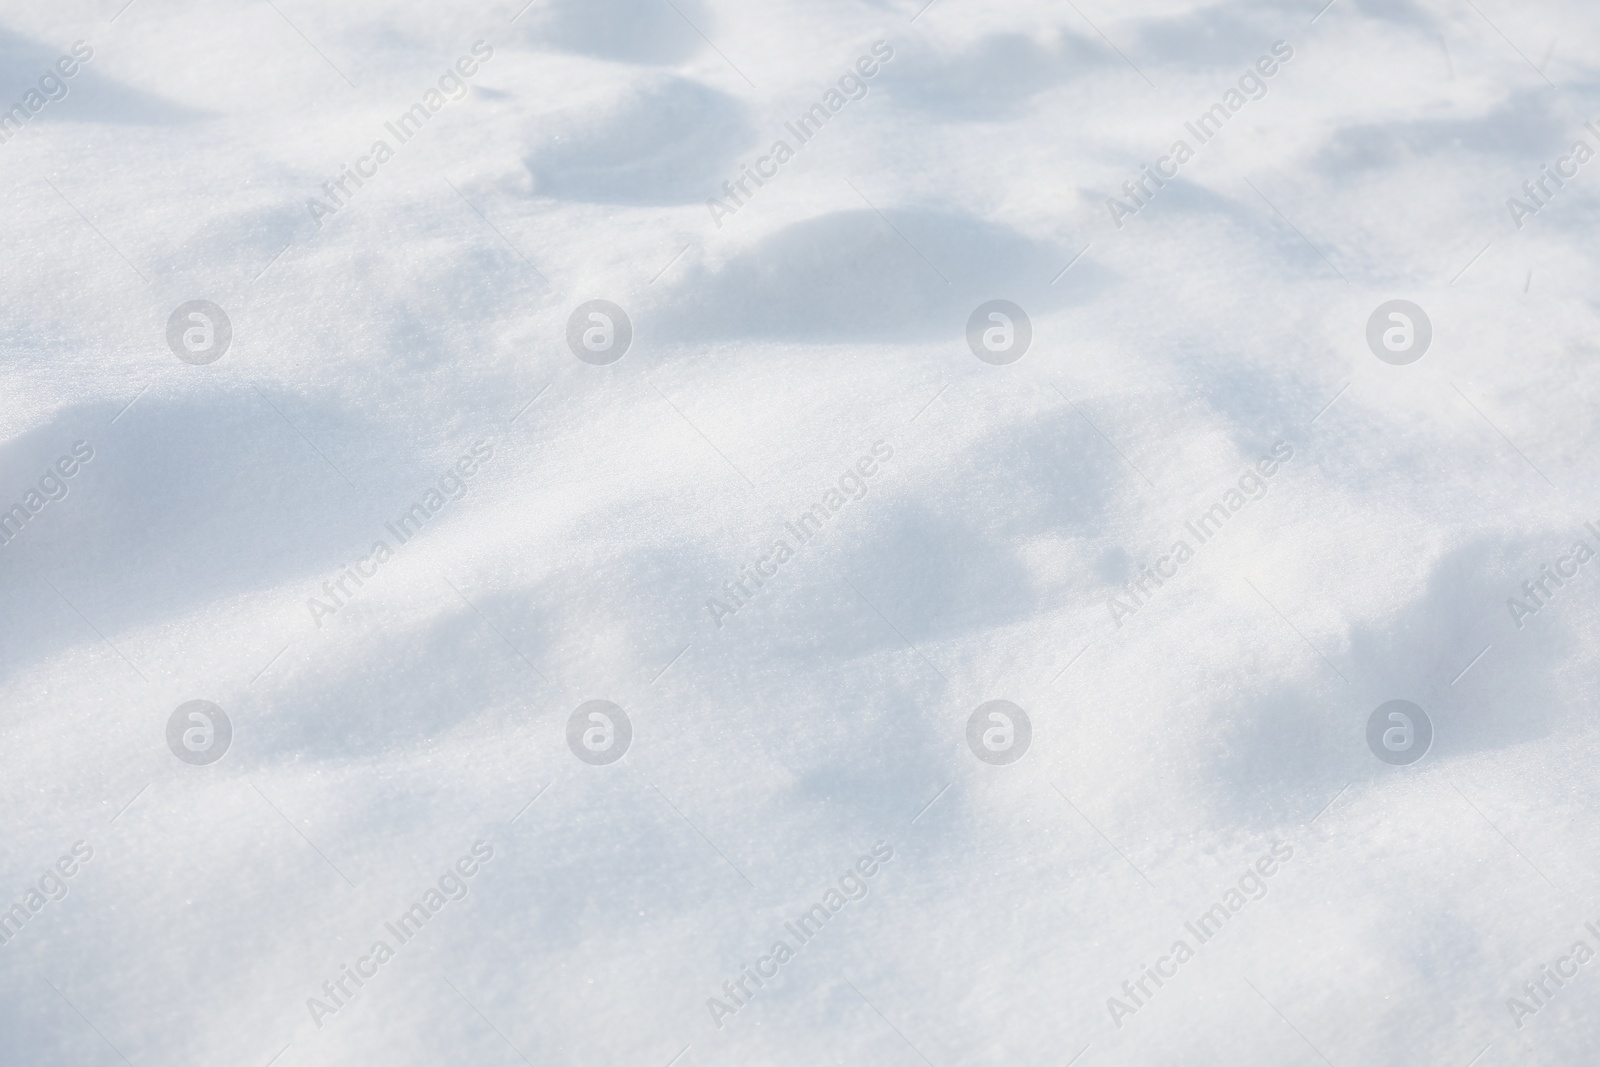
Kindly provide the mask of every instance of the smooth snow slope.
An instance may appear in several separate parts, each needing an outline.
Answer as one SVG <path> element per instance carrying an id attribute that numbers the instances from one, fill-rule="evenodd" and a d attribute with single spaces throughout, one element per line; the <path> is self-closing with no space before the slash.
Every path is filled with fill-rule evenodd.
<path id="1" fill-rule="evenodd" d="M 1598 221 L 1600 150 L 1600 18 L 1576 0 L 1296 0 L 1292 2 L 539 0 L 503 3 L 67 0 L 0 11 L 0 164 L 4 189 L 0 511 L 18 507 L 0 563 L 0 1063 L 31 1066 L 629 1065 L 1581 1065 L 1600 1047 L 1599 703 Z M 1420 761 L 1392 766 L 1368 747 L 1368 718 L 1390 699 L 1422 707 L 1434 734 Z M 1432 328 L 1423 358 L 1396 365 L 1368 346 L 1368 318 L 1393 299 L 1420 306 Z M 1024 309 L 1032 341 L 1013 363 L 975 359 L 967 319 L 991 299 Z M 632 336 L 620 360 L 577 359 L 568 320 L 597 298 L 624 310 Z M 221 307 L 232 333 L 220 359 L 178 359 L 167 324 L 191 300 Z M 1032 724 L 1022 759 L 987 763 L 968 720 L 990 700 L 1013 701 Z M 582 743 L 592 699 L 624 708 L 602 763 Z M 232 728 L 183 744 L 193 700 L 220 707 Z M 1183 139 L 1191 149 L 1167 183 L 1127 189 Z M 802 145 L 788 125 L 819 103 L 829 119 Z M 1204 143 L 1188 127 L 1217 104 L 1227 120 Z M 390 127 L 417 104 L 427 122 L 402 141 Z M 814 537 L 790 530 L 815 505 L 829 518 Z M 789 929 L 820 903 L 821 930 Z"/>

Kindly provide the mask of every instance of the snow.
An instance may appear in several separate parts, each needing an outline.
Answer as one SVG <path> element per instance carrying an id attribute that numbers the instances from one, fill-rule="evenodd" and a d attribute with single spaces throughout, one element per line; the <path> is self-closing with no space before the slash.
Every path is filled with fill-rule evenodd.
<path id="1" fill-rule="evenodd" d="M 1600 943 L 1596 710 L 1600 505 L 1594 489 L 1597 165 L 1572 146 L 1600 150 L 1595 11 L 1571 0 L 1055 3 L 540 0 L 489 5 L 75 0 L 0 15 L 0 137 L 6 188 L 0 525 L 0 910 L 0 1018 L 0 1064 L 581 1064 L 1578 1064 L 1593 1044 Z M 1394 699 L 1423 708 L 1433 736 L 1421 758 L 1396 764 L 1369 749 L 1368 717 Z M 1369 318 L 1396 299 L 1423 309 L 1432 337 L 1420 358 L 1396 363 L 1369 346 Z M 1024 309 L 1032 339 L 1019 358 L 977 359 L 997 299 Z M 1128 188 L 1183 140 L 1193 152 L 1164 184 Z M 1020 760 L 979 758 L 990 728 L 1029 743 Z M 1027 730 L 987 718 L 995 700 L 1023 708 Z M 1188 928 L 1219 903 L 1228 917 L 1203 940 Z M 1212 137 L 1187 128 L 1217 104 L 1228 114 Z M 790 128 L 816 104 L 829 116 L 802 141 Z M 829 918 L 808 936 L 789 928 L 819 903 Z M 1144 975 L 1187 944 L 1163 985 Z"/>

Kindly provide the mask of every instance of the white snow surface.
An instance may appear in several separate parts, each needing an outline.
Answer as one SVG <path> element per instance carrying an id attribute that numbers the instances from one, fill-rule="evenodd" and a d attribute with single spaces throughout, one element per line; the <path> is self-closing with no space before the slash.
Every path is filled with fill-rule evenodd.
<path id="1" fill-rule="evenodd" d="M 1572 162 L 1574 143 L 1600 148 L 1600 15 L 1580 0 L 1299 0 L 1293 2 L 866 0 L 515 0 L 511 3 L 73 0 L 8 4 L 0 16 L 0 106 L 23 106 L 0 148 L 4 190 L 0 507 L 27 513 L 0 553 L 0 909 L 0 1063 L 45 1067 L 838 1064 L 1557 1065 L 1590 1063 L 1600 1038 L 1598 934 L 1600 558 L 1597 480 L 1600 161 Z M 1367 747 L 1368 716 L 1393 698 L 1422 706 L 1435 734 L 1421 761 L 1392 767 Z M 991 298 L 1024 308 L 1033 338 L 1021 360 L 992 366 L 968 348 L 967 317 Z M 1026 710 L 1033 737 L 1020 761 L 991 766 L 968 747 L 968 716 L 996 698 Z M 568 348 L 568 317 L 591 298 L 621 306 L 634 332 L 622 359 L 596 366 Z M 1433 326 L 1423 359 L 1392 366 L 1367 345 L 1368 316 L 1395 298 L 1417 303 Z M 620 761 L 591 766 L 568 744 L 568 716 L 596 698 L 625 709 L 633 737 Z M 221 760 L 192 766 L 168 748 L 168 719 L 188 700 L 215 702 L 234 731 Z M 182 362 L 167 341 L 168 316 L 191 299 L 222 307 L 233 339 L 214 363 Z M 893 52 L 803 147 L 787 128 L 878 46 Z M 1292 52 L 1204 145 L 1187 128 L 1280 43 Z M 1165 186 L 1123 189 L 1183 138 L 1195 153 Z M 764 185 L 724 192 L 781 139 L 799 149 Z M 864 896 L 829 912 L 828 891 L 878 847 Z M 363 185 L 323 190 L 383 138 L 393 153 Z M 478 47 L 463 94 L 429 111 L 427 92 Z M 1232 511 L 1228 493 L 1278 449 L 1263 495 Z M 1194 550 L 1161 585 L 1128 590 L 1182 539 Z M 381 539 L 393 552 L 360 584 L 333 585 Z M 762 985 L 737 983 L 783 940 L 794 952 Z M 421 101 L 429 120 L 403 145 L 386 126 Z M 1230 517 L 1204 544 L 1186 526 L 1220 501 Z M 832 516 L 807 544 L 786 528 L 815 504 Z M 784 538 L 795 552 L 757 585 L 745 575 Z M 830 917 L 805 943 L 786 927 L 820 901 Z M 1221 901 L 1228 918 L 1203 945 L 1187 926 Z M 420 902 L 429 920 L 404 944 L 387 927 Z M 388 528 L 416 502 L 429 518 L 403 545 Z M 93 56 L 57 84 L 49 72 L 79 41 Z M 29 109 L 42 77 L 67 95 Z M 52 477 L 79 441 L 93 458 Z"/>

